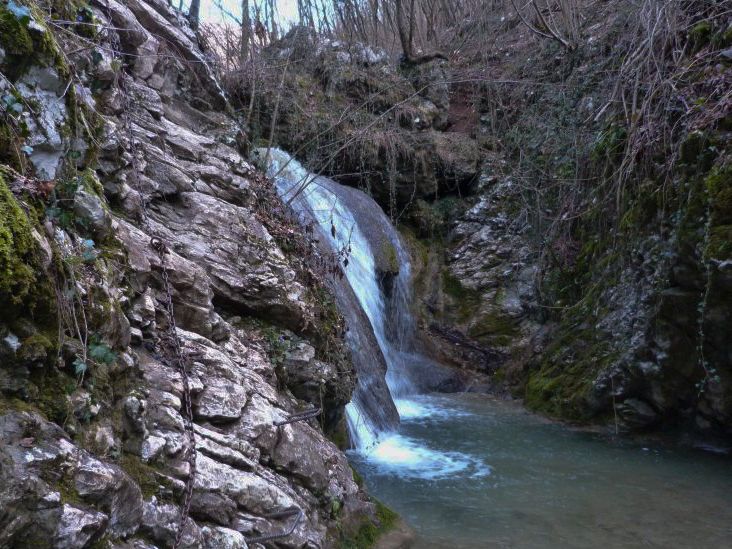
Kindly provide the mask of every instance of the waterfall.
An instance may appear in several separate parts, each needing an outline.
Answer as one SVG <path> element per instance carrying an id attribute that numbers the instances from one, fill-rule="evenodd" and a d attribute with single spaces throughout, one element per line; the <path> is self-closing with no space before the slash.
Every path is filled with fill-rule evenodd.
<path id="1" fill-rule="evenodd" d="M 417 392 L 409 372 L 410 364 L 414 363 L 413 346 L 414 321 L 409 313 L 409 256 L 402 246 L 397 233 L 379 206 L 363 192 L 336 183 L 326 177 L 316 177 L 290 204 L 297 213 L 317 222 L 319 240 L 328 242 L 331 252 L 350 246 L 349 264 L 345 269 L 348 284 L 366 318 L 362 319 L 340 290 L 336 296 L 349 324 L 348 340 L 359 376 L 359 382 L 352 401 L 347 407 L 347 416 L 353 442 L 360 448 L 373 446 L 383 434 L 394 431 L 399 422 L 393 399 Z M 274 175 L 278 191 L 287 202 L 306 179 L 314 177 L 285 152 L 273 148 L 270 152 L 270 173 Z M 392 260 L 398 267 L 398 273 L 384 273 L 377 263 L 377 255 L 386 253 L 378 247 L 386 248 L 396 255 Z M 379 345 L 377 349 L 367 349 L 371 338 Z M 382 367 L 374 369 L 371 360 L 381 363 Z M 387 300 L 385 285 L 390 294 Z M 370 350 L 370 356 L 363 356 Z"/>

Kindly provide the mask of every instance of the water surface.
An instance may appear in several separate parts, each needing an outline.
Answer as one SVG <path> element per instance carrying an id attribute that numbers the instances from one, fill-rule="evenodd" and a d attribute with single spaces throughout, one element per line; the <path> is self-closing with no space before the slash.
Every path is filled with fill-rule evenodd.
<path id="1" fill-rule="evenodd" d="M 727 457 L 692 451 L 654 448 L 626 441 L 617 442 L 593 433 L 577 432 L 524 411 L 519 405 L 479 395 L 423 395 L 395 401 L 402 419 L 402 429 L 371 450 L 350 454 L 354 466 L 363 477 L 369 492 L 395 509 L 420 535 L 414 547 L 422 549 L 637 549 L 732 549 L 732 461 Z"/>

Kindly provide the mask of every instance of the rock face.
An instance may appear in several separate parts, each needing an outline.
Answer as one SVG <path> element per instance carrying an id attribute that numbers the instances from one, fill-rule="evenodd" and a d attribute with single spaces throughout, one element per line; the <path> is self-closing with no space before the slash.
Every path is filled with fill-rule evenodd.
<path id="1" fill-rule="evenodd" d="M 527 92 L 514 88 L 482 90 L 483 110 L 478 134 L 486 153 L 482 174 L 463 199 L 419 200 L 410 218 L 415 261 L 422 266 L 414 279 L 424 305 L 422 316 L 425 345 L 433 345 L 443 358 L 462 367 L 490 373 L 531 409 L 576 422 L 604 424 L 627 431 L 663 431 L 706 446 L 732 447 L 732 358 L 729 353 L 727 309 L 732 301 L 730 278 L 730 127 L 729 109 L 719 108 L 718 117 L 689 119 L 661 135 L 625 142 L 632 129 L 609 106 L 603 118 L 596 107 L 609 101 L 598 82 L 617 84 L 598 69 L 630 15 L 616 13 L 610 23 L 587 24 L 593 34 L 583 55 L 542 53 L 508 44 L 510 32 L 495 21 L 499 38 L 489 54 L 493 78 L 537 78 L 550 83 L 558 73 L 575 99 L 571 115 L 551 92 Z M 728 46 L 727 21 L 721 16 L 706 54 L 709 64 L 699 68 L 683 93 L 693 95 L 717 69 L 727 82 L 731 72 L 716 63 Z M 618 168 L 623 155 L 663 160 L 651 171 L 639 160 L 618 183 L 616 201 L 601 193 L 609 169 Z M 649 126 L 665 124 L 669 110 L 662 108 Z M 613 158 L 609 151 L 626 151 Z M 691 58 L 684 57 L 675 71 Z"/>
<path id="2" fill-rule="evenodd" d="M 223 113 L 223 98 L 192 33 L 163 0 L 96 1 L 80 16 L 119 30 L 95 37 L 100 49 L 77 48 L 74 34 L 44 35 L 54 46 L 69 51 L 69 68 L 81 86 L 95 87 L 86 126 L 103 128 L 94 137 L 93 157 L 81 162 L 67 133 L 52 134 L 62 124 L 77 123 L 61 94 L 69 82 L 42 64 L 16 77 L 22 92 L 48 110 L 42 127 L 30 129 L 34 142 L 30 160 L 41 178 L 56 178 L 48 219 L 34 222 L 23 213 L 43 194 L 41 184 L 4 168 L 0 172 L 0 245 L 10 233 L 9 260 L 0 253 L 0 265 L 14 276 L 1 276 L 0 363 L 0 547 L 48 547 L 74 549 L 92 546 L 156 549 L 171 547 L 177 532 L 180 500 L 190 471 L 189 452 L 195 451 L 196 467 L 191 511 L 183 530 L 181 548 L 245 549 L 247 538 L 286 530 L 289 519 L 265 518 L 273 512 L 297 507 L 305 514 L 292 535 L 277 542 L 280 547 L 336 548 L 341 538 L 372 519 L 373 507 L 354 481 L 344 454 L 323 433 L 343 433 L 343 408 L 350 399 L 357 378 L 342 339 L 326 337 L 323 295 L 301 278 L 296 263 L 284 253 L 258 213 L 269 193 L 262 177 L 236 150 L 234 122 Z M 168 299 L 175 310 L 176 335 L 188 370 L 195 435 L 195 450 L 186 433 L 184 382 L 166 336 Z M 290 413 L 323 406 L 321 417 L 277 427 Z M 5 230 L 5 213 L 19 216 L 11 233 Z M 121 70 L 121 51 L 132 61 Z M 166 243 L 162 255 L 154 239 Z"/>

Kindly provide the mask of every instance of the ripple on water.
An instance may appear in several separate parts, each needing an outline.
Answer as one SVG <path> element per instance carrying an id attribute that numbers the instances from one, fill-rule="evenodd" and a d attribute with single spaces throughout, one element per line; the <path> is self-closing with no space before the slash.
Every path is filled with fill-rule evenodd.
<path id="1" fill-rule="evenodd" d="M 466 417 L 472 415 L 471 413 L 466 411 L 457 409 L 449 402 L 444 402 L 438 397 L 431 395 L 413 395 L 408 398 L 394 399 L 394 403 L 399 414 L 401 420 L 407 422 L 417 420 L 432 420 L 437 421 L 451 419 L 458 417 Z"/>

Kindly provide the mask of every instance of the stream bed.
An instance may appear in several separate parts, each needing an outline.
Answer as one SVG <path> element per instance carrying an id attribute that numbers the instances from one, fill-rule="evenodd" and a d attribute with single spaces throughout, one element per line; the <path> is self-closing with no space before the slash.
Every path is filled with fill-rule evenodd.
<path id="1" fill-rule="evenodd" d="M 373 448 L 351 452 L 350 460 L 364 480 L 368 492 L 397 511 L 419 535 L 413 547 L 421 549 L 650 549 L 732 549 L 732 461 L 729 457 L 691 450 L 660 448 L 573 430 L 530 413 L 516 403 L 479 395 L 423 395 L 395 401 L 403 422 L 398 434 L 392 435 Z"/>

